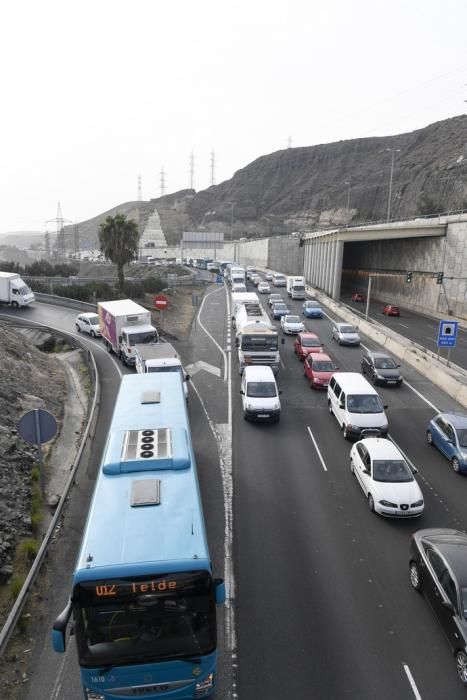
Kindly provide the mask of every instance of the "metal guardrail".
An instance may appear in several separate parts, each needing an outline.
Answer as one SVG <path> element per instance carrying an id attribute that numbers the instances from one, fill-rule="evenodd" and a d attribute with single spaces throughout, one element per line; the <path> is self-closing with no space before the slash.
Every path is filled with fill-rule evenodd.
<path id="1" fill-rule="evenodd" d="M 79 344 L 87 354 L 86 356 L 92 369 L 94 380 L 94 395 L 88 419 L 78 451 L 62 495 L 35 559 L 17 598 L 0 633 L 0 656 L 2 656 L 7 646 L 9 640 L 20 617 L 28 596 L 39 573 L 45 558 L 54 533 L 61 516 L 70 491 L 74 483 L 80 460 L 88 438 L 97 416 L 96 410 L 99 404 L 100 396 L 100 386 L 98 370 L 92 353 L 85 348 L 77 338 L 73 337 L 73 344 Z M 62 336 L 71 337 L 65 332 L 59 332 Z"/>

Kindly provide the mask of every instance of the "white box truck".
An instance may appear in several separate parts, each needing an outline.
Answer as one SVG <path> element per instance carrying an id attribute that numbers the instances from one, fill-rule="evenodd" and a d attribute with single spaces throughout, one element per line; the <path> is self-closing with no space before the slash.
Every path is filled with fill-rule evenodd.
<path id="1" fill-rule="evenodd" d="M 294 299 L 302 300 L 306 298 L 305 279 L 303 276 L 287 276 L 287 288 L 288 296 Z"/>
<path id="2" fill-rule="evenodd" d="M 242 267 L 237 266 L 233 266 L 229 268 L 229 273 L 228 280 L 230 285 L 239 284 L 246 284 L 246 270 Z"/>
<path id="3" fill-rule="evenodd" d="M 236 331 L 236 344 L 238 359 L 238 373 L 242 375 L 246 366 L 255 365 L 263 365 L 270 366 L 275 375 L 279 372 L 280 360 L 278 334 L 263 308 L 258 304 L 250 304 L 246 303 L 239 308 L 235 319 Z"/>
<path id="4" fill-rule="evenodd" d="M 0 272 L 0 302 L 8 304 L 16 308 L 27 306 L 35 300 L 35 296 L 30 288 L 22 279 L 18 273 L 6 272 Z"/>
<path id="5" fill-rule="evenodd" d="M 246 303 L 255 303 L 260 304 L 258 296 L 255 292 L 232 292 L 231 297 L 232 304 L 231 309 L 231 319 L 235 327 L 235 319 L 240 307 Z"/>
<path id="6" fill-rule="evenodd" d="M 180 357 L 174 347 L 168 343 L 151 343 L 149 344 L 137 344 L 135 348 L 136 372 L 141 373 L 166 372 L 175 372 L 179 373 L 183 384 L 185 398 L 188 398 L 188 392 L 187 381 L 191 378 L 185 372 L 182 365 Z"/>
<path id="7" fill-rule="evenodd" d="M 104 343 L 108 350 L 114 352 L 121 360 L 124 365 L 135 366 L 135 354 L 134 349 L 137 344 L 158 343 L 158 332 L 151 322 L 151 312 L 129 299 L 98 303 L 99 326 Z"/>

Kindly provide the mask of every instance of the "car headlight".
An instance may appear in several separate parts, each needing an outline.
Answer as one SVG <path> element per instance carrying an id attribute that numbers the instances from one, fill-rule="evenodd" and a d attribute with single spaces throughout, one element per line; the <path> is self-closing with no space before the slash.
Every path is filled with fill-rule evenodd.
<path id="1" fill-rule="evenodd" d="M 348 426 L 351 430 L 358 432 L 360 432 L 361 429 L 360 426 L 350 424 L 352 425 Z"/>
<path id="2" fill-rule="evenodd" d="M 397 504 L 390 502 L 386 500 L 380 500 L 379 502 L 382 506 L 394 508 L 397 508 Z"/>
<path id="3" fill-rule="evenodd" d="M 377 373 L 375 375 L 377 379 L 384 379 L 384 378 L 381 374 Z"/>
<path id="4" fill-rule="evenodd" d="M 412 504 L 411 503 L 411 507 L 418 507 L 423 506 L 424 502 L 423 499 L 417 501 Z"/>
<path id="5" fill-rule="evenodd" d="M 318 377 L 314 377 L 313 379 L 314 383 L 318 384 L 321 383 L 321 379 Z"/>

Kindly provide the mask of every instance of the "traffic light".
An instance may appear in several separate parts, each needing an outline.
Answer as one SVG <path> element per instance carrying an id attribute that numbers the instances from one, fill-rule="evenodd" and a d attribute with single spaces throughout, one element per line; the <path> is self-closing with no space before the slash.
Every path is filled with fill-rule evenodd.
<path id="1" fill-rule="evenodd" d="M 412 281 L 412 271 L 408 271 L 406 275 L 406 283 L 411 283 Z"/>
<path id="2" fill-rule="evenodd" d="M 438 272 L 437 275 L 437 284 L 441 284 L 443 283 L 444 273 L 442 272 Z"/>

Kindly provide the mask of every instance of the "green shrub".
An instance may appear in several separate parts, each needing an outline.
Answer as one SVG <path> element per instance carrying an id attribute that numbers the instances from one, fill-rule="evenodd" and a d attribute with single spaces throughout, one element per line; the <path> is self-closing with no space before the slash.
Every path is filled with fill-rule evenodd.
<path id="1" fill-rule="evenodd" d="M 32 538 L 26 538 L 19 543 L 17 550 L 18 554 L 27 562 L 32 561 L 35 557 L 40 547 L 40 543 L 36 539 Z"/>
<path id="2" fill-rule="evenodd" d="M 14 576 L 9 583 L 9 588 L 11 596 L 14 600 L 16 600 L 23 586 L 25 580 L 25 576 Z"/>
<path id="3" fill-rule="evenodd" d="M 31 479 L 33 483 L 38 483 L 40 479 L 40 471 L 39 467 L 33 467 L 31 470 Z"/>

